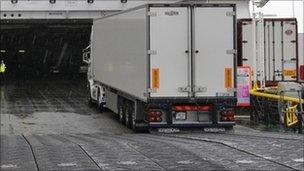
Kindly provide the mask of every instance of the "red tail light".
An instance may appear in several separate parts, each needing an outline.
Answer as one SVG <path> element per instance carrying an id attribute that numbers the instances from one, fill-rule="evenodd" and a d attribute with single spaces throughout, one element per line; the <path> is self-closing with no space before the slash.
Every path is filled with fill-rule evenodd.
<path id="1" fill-rule="evenodd" d="M 233 109 L 228 109 L 220 111 L 221 121 L 235 121 L 235 113 Z"/>
<path id="2" fill-rule="evenodd" d="M 161 111 L 160 111 L 153 110 L 149 111 L 149 116 L 154 117 L 159 117 L 163 114 L 162 113 Z"/>
<path id="3" fill-rule="evenodd" d="M 161 117 L 163 113 L 161 112 L 163 111 L 157 110 L 150 110 L 148 114 L 148 115 L 149 122 L 162 122 L 162 117 Z"/>

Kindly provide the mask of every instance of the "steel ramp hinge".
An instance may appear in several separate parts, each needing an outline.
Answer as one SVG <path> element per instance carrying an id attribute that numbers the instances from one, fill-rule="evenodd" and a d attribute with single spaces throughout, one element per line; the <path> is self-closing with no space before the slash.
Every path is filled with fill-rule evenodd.
<path id="1" fill-rule="evenodd" d="M 226 53 L 227 54 L 236 54 L 237 52 L 237 50 L 235 49 L 229 49 L 231 50 L 227 50 Z"/>
<path id="2" fill-rule="evenodd" d="M 226 16 L 235 16 L 236 14 L 236 12 L 232 11 L 228 11 L 230 12 L 226 12 Z"/>
<path id="3" fill-rule="evenodd" d="M 157 53 L 157 51 L 155 50 L 149 50 L 146 52 L 150 55 L 156 55 Z"/>
<path id="4" fill-rule="evenodd" d="M 186 87 L 179 87 L 178 90 L 180 92 L 190 92 L 191 90 L 192 89 L 188 86 L 184 86 Z"/>
<path id="5" fill-rule="evenodd" d="M 157 13 L 155 12 L 148 12 L 147 15 L 150 16 L 157 16 Z"/>
<path id="6" fill-rule="evenodd" d="M 207 87 L 197 86 L 194 87 L 194 92 L 207 92 Z"/>

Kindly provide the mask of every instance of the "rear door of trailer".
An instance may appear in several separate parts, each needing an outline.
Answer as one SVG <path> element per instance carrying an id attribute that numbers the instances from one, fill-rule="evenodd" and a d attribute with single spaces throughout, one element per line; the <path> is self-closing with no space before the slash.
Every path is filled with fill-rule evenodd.
<path id="1" fill-rule="evenodd" d="M 264 67 L 267 81 L 296 81 L 297 79 L 297 49 L 297 28 L 296 21 L 292 19 L 265 19 L 264 32 L 264 36 L 265 42 L 264 46 L 265 56 L 265 65 Z M 253 63 L 252 58 L 253 49 L 252 48 L 252 21 L 242 21 L 242 55 L 243 65 L 246 66 L 247 65 L 252 66 Z M 257 65 L 260 63 L 257 61 Z M 257 30 L 258 33 L 258 27 Z"/>
<path id="2" fill-rule="evenodd" d="M 287 20 L 281 19 L 283 20 L 265 20 L 265 55 L 266 63 L 265 67 L 266 71 L 266 80 L 281 81 L 297 81 L 297 56 L 296 52 L 297 50 L 296 41 L 297 39 L 296 21 L 292 20 Z"/>
<path id="3" fill-rule="evenodd" d="M 282 21 L 282 33 L 283 45 L 282 49 L 283 55 L 283 80 L 286 81 L 296 81 L 297 79 L 297 60 L 298 62 L 297 55 L 297 34 L 296 21 Z"/>
<path id="4" fill-rule="evenodd" d="M 198 97 L 209 97 L 230 96 L 234 96 L 233 89 L 234 89 L 235 55 L 235 44 L 234 39 L 235 29 L 235 12 L 233 7 L 224 7 L 220 6 L 218 7 L 198 7 L 194 8 L 193 21 L 193 37 L 194 65 L 193 63 L 194 71 L 193 82 L 195 95 Z"/>
<path id="5" fill-rule="evenodd" d="M 151 97 L 188 97 L 188 91 L 180 91 L 180 88 L 190 86 L 189 65 L 190 54 L 189 39 L 189 8 L 183 6 L 167 7 L 159 6 L 161 7 L 150 7 L 150 51 L 149 49 L 150 57 L 150 68 L 151 76 L 150 74 Z"/>
<path id="6" fill-rule="evenodd" d="M 167 97 L 181 98 L 194 97 L 203 97 L 234 96 L 233 90 L 234 86 L 235 60 L 235 41 L 234 43 L 235 13 L 234 6 L 198 6 L 193 7 L 183 6 L 168 7 L 160 6 L 153 6 L 149 8 L 150 22 L 150 46 L 149 50 L 150 62 L 150 97 L 154 98 Z"/>

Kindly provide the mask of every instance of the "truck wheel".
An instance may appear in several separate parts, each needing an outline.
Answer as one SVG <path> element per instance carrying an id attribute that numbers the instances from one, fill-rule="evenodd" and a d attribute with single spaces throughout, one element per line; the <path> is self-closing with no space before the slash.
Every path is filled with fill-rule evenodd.
<path id="1" fill-rule="evenodd" d="M 127 128 L 131 128 L 132 126 L 130 113 L 128 111 L 126 114 L 125 124 Z"/>
<path id="2" fill-rule="evenodd" d="M 228 133 L 234 133 L 234 129 L 233 126 L 227 126 L 229 127 L 225 127 L 225 131 Z"/>
<path id="3" fill-rule="evenodd" d="M 104 107 L 103 103 L 98 103 L 98 107 L 99 111 L 103 112 L 104 111 Z"/>
<path id="4" fill-rule="evenodd" d="M 130 105 L 131 104 L 127 104 L 125 118 L 125 124 L 127 128 L 132 128 L 132 109 Z"/>
<path id="5" fill-rule="evenodd" d="M 104 104 L 101 99 L 103 98 L 101 97 L 102 95 L 99 91 L 98 93 L 98 108 L 102 113 L 104 110 Z"/>
<path id="6" fill-rule="evenodd" d="M 148 133 L 149 131 L 148 127 L 143 126 L 139 126 L 136 121 L 135 117 L 135 113 L 133 111 L 132 115 L 132 119 L 131 124 L 132 122 L 132 128 L 133 132 L 138 133 Z"/>
<path id="7" fill-rule="evenodd" d="M 93 106 L 94 102 L 91 96 L 91 91 L 89 85 L 89 83 L 86 84 L 88 84 L 87 87 L 87 102 L 89 106 Z"/>
<path id="8" fill-rule="evenodd" d="M 124 125 L 125 123 L 125 112 L 123 107 L 121 105 L 118 109 L 119 118 L 119 122 Z"/>
<path id="9" fill-rule="evenodd" d="M 134 131 L 135 133 L 137 128 L 136 126 L 136 122 L 135 113 L 136 112 L 132 111 L 131 116 L 131 126 Z"/>
<path id="10" fill-rule="evenodd" d="M 149 133 L 149 129 L 147 124 L 134 122 L 134 124 L 132 121 L 132 129 L 134 133 Z"/>

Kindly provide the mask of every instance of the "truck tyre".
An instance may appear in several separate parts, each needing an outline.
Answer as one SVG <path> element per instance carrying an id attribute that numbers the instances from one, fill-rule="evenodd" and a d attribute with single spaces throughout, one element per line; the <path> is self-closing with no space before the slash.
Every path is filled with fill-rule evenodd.
<path id="1" fill-rule="evenodd" d="M 101 98 L 102 94 L 101 95 L 100 90 L 98 90 L 98 107 L 99 111 L 103 112 L 104 110 L 104 103 L 101 101 L 102 97 Z"/>
<path id="2" fill-rule="evenodd" d="M 131 119 L 132 119 L 130 114 L 128 111 L 126 114 L 125 124 L 127 128 L 132 128 L 132 126 Z"/>
<path id="3" fill-rule="evenodd" d="M 149 133 L 149 129 L 148 125 L 142 122 L 138 123 L 137 120 L 135 123 L 135 119 L 134 121 L 132 117 L 132 129 L 134 133 Z"/>
<path id="4" fill-rule="evenodd" d="M 234 129 L 233 126 L 228 126 L 226 127 L 225 128 L 225 132 L 230 133 L 234 133 Z"/>
<path id="5" fill-rule="evenodd" d="M 91 96 L 91 89 L 88 81 L 87 83 L 87 102 L 89 106 L 93 106 L 94 104 L 94 102 Z"/>
<path id="6" fill-rule="evenodd" d="M 103 112 L 104 111 L 104 107 L 103 103 L 98 103 L 98 108 L 100 112 Z"/>
<path id="7" fill-rule="evenodd" d="M 144 124 L 138 124 L 138 121 L 136 119 L 136 115 L 134 107 L 131 105 L 130 104 L 130 109 L 128 115 L 130 119 L 129 122 L 129 126 L 130 124 L 129 128 L 130 128 L 134 131 L 132 132 L 139 133 L 148 133 L 149 131 L 148 126 L 144 126 Z"/>
<path id="8" fill-rule="evenodd" d="M 134 132 L 138 132 L 135 130 L 137 130 L 136 123 L 135 113 L 134 110 L 131 112 L 131 126 Z"/>
<path id="9" fill-rule="evenodd" d="M 119 106 L 118 109 L 119 118 L 119 122 L 124 125 L 125 123 L 125 111 L 123 107 L 124 106 Z"/>
<path id="10" fill-rule="evenodd" d="M 127 128 L 132 128 L 132 108 L 130 104 L 128 104 L 127 103 L 126 108 L 125 112 L 126 110 L 125 117 L 125 124 Z"/>

